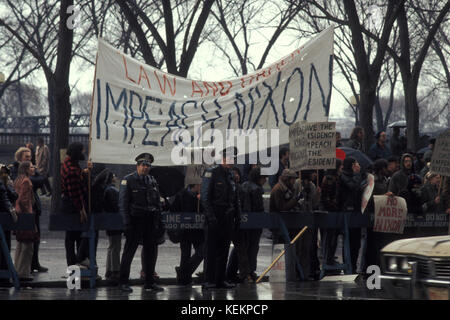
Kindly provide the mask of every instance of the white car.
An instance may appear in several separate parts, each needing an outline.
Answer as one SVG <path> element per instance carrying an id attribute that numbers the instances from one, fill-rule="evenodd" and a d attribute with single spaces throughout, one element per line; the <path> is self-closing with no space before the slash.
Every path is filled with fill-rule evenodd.
<path id="1" fill-rule="evenodd" d="M 428 299 L 449 300 L 450 280 L 450 235 L 445 236 L 440 236 L 428 237 L 405 239 L 392 242 L 382 249 L 381 254 L 381 286 L 389 291 L 394 297 L 402 299 Z"/>

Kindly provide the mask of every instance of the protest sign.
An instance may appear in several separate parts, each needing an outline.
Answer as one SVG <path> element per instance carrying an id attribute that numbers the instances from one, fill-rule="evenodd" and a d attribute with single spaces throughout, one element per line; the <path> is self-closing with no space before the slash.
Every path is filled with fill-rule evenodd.
<path id="1" fill-rule="evenodd" d="M 335 122 L 315 122 L 311 123 L 302 121 L 289 126 L 289 133 L 290 155 L 290 168 L 298 171 L 303 170 L 335 169 L 335 165 L 336 153 Z"/>
<path id="2" fill-rule="evenodd" d="M 435 143 L 431 161 L 430 171 L 434 172 L 440 175 L 450 177 L 450 129 L 443 132 L 445 133 L 440 134 Z"/>
<path id="3" fill-rule="evenodd" d="M 336 139 L 335 122 L 316 122 L 316 123 L 307 123 L 307 151 L 308 161 L 305 169 L 308 170 L 331 169 L 335 169 L 336 149 Z"/>
<path id="4" fill-rule="evenodd" d="M 239 150 L 239 154 L 247 154 L 251 146 L 262 149 L 261 138 L 247 133 L 252 130 L 279 129 L 279 137 L 276 141 L 277 145 L 288 143 L 288 126 L 300 120 L 313 121 L 327 121 L 330 107 L 332 84 L 333 62 L 333 27 L 330 27 L 287 56 L 264 68 L 235 79 L 219 81 L 201 81 L 182 78 L 144 64 L 111 46 L 103 40 L 99 38 L 91 117 L 90 140 L 90 160 L 94 162 L 124 164 L 132 164 L 135 157 L 141 153 L 148 152 L 155 156 L 154 165 L 179 165 L 183 163 L 174 163 L 172 153 L 175 147 L 183 146 L 194 148 L 201 148 L 213 143 L 214 132 L 220 131 L 224 138 L 228 129 L 239 129 L 245 140 L 245 150 Z M 200 123 L 201 127 L 196 130 L 195 123 Z"/>
<path id="5" fill-rule="evenodd" d="M 407 213 L 407 207 L 405 199 L 401 197 L 391 197 L 384 195 L 374 196 L 375 210 L 375 217 L 373 231 L 378 232 L 391 233 L 395 233 L 402 234 L 404 227 L 406 223 Z"/>
<path id="6" fill-rule="evenodd" d="M 294 170 L 300 170 L 306 166 L 308 158 L 307 155 L 307 142 L 306 121 L 302 121 L 295 123 L 289 127 L 289 160 L 290 168 Z"/>
<path id="7" fill-rule="evenodd" d="M 367 185 L 364 190 L 363 193 L 362 198 L 361 209 L 361 213 L 365 213 L 364 212 L 367 206 L 369 200 L 372 194 L 374 187 L 374 176 L 371 174 L 367 174 Z"/>

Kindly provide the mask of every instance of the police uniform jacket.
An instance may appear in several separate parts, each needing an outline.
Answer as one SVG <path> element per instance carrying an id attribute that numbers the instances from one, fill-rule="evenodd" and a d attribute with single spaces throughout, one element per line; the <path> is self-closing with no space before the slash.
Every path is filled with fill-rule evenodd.
<path id="1" fill-rule="evenodd" d="M 236 184 L 233 178 L 232 171 L 230 170 L 226 170 L 223 166 L 219 165 L 211 168 L 206 171 L 203 178 L 201 197 L 205 211 L 205 216 L 207 220 L 214 216 L 219 219 L 219 215 L 232 214 L 236 222 L 240 221 L 241 209 L 240 201 Z"/>
<path id="2" fill-rule="evenodd" d="M 125 225 L 130 224 L 130 217 L 144 217 L 150 215 L 154 216 L 156 220 L 158 220 L 161 212 L 160 196 L 158 184 L 154 178 L 149 175 L 140 177 L 137 172 L 134 172 L 124 177 L 124 178 L 121 182 L 119 194 L 119 208 L 120 212 L 123 217 Z"/>

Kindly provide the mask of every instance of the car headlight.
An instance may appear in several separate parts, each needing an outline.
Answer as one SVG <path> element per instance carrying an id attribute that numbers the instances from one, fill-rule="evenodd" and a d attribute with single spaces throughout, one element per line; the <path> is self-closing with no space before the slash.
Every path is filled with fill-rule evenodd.
<path id="1" fill-rule="evenodd" d="M 392 272 L 396 272 L 398 270 L 397 257 L 393 256 L 389 256 L 387 262 L 387 267 L 388 271 Z"/>
<path id="2" fill-rule="evenodd" d="M 404 258 L 400 258 L 400 268 L 401 272 L 405 273 L 409 273 L 409 272 L 411 268 L 410 263 L 409 265 L 408 261 L 406 257 L 402 257 Z"/>

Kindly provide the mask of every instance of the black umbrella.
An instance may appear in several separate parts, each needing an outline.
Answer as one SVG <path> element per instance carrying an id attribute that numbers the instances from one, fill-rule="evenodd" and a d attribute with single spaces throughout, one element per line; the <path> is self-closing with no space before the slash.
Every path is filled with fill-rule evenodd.
<path id="1" fill-rule="evenodd" d="M 176 194 L 176 193 L 184 188 L 184 181 L 185 177 L 183 173 L 181 172 L 182 168 L 180 169 L 175 167 L 160 166 L 156 167 L 152 167 L 150 171 L 150 175 L 152 175 L 156 180 L 159 186 L 161 196 L 166 197 L 170 197 Z"/>
<path id="2" fill-rule="evenodd" d="M 373 164 L 373 162 L 367 155 L 360 151 L 352 148 L 346 147 L 338 147 L 340 148 L 336 148 L 336 157 L 342 160 L 343 160 L 347 157 L 351 157 L 355 158 L 362 167 L 366 169 Z"/>

